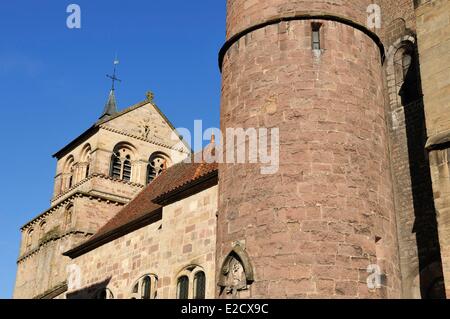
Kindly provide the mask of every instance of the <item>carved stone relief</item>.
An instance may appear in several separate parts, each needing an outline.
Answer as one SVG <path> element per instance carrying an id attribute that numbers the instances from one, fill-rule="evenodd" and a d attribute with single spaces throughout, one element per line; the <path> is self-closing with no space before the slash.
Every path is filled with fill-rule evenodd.
<path id="1" fill-rule="evenodd" d="M 220 276 L 218 285 L 221 289 L 220 294 L 224 294 L 229 295 L 233 298 L 239 298 L 241 292 L 249 289 L 249 286 L 254 282 L 253 274 L 253 270 L 250 262 L 249 257 L 245 251 L 240 245 L 236 245 L 227 257 L 226 257 L 224 262 L 220 271 Z"/>

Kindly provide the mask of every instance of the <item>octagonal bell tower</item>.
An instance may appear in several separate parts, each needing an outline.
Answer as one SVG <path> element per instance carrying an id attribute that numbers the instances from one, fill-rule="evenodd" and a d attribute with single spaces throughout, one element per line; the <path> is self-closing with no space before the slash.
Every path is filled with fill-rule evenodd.
<path id="1" fill-rule="evenodd" d="M 393 298 L 400 297 L 400 281 L 396 229 L 385 117 L 382 72 L 383 46 L 375 33 L 366 27 L 368 0 L 319 0 L 303 1 L 281 0 L 227 0 L 227 40 L 220 53 L 222 74 L 221 128 L 223 133 L 228 128 L 279 128 L 279 170 L 272 174 L 261 174 L 262 164 L 241 164 L 227 163 L 220 165 L 217 265 L 218 297 L 291 298 Z M 225 148 L 232 142 L 225 138 Z"/>

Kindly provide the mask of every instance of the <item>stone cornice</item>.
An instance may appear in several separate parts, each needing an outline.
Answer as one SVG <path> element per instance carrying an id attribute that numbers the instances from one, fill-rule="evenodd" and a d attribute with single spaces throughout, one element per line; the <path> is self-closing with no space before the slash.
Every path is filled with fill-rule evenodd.
<path id="1" fill-rule="evenodd" d="M 129 137 L 146 142 L 162 147 L 172 150 L 187 154 L 190 154 L 190 152 L 185 150 L 182 148 L 176 148 L 173 146 L 150 139 L 146 138 L 136 135 L 119 130 L 105 125 L 100 125 L 100 129 L 102 129 L 118 134 Z"/>
<path id="2" fill-rule="evenodd" d="M 98 127 L 95 125 L 93 125 L 83 133 L 71 142 L 54 154 L 53 153 L 53 157 L 59 159 L 65 155 L 72 149 L 98 132 Z"/>
<path id="3" fill-rule="evenodd" d="M 271 17 L 265 21 L 252 25 L 236 33 L 227 40 L 220 50 L 219 55 L 219 68 L 222 73 L 223 62 L 225 55 L 232 46 L 242 38 L 248 34 L 271 25 L 279 24 L 279 23 L 292 21 L 311 20 L 324 20 L 333 21 L 347 25 L 359 30 L 371 38 L 378 47 L 380 51 L 381 61 L 383 64 L 385 57 L 385 49 L 381 40 L 377 34 L 363 25 L 348 18 L 327 12 L 320 12 L 308 14 L 309 13 L 294 12 Z"/>
<path id="4" fill-rule="evenodd" d="M 93 198 L 104 201 L 114 203 L 118 205 L 124 205 L 129 201 L 122 201 L 111 197 L 94 194 L 89 193 L 80 191 L 76 191 L 75 193 L 65 199 L 65 200 L 58 203 L 42 213 L 35 218 L 28 222 L 20 228 L 22 232 L 23 231 L 31 226 L 38 224 L 42 220 L 50 215 L 61 207 L 69 204 L 75 198 L 86 197 Z"/>
<path id="5" fill-rule="evenodd" d="M 54 203 L 68 194 L 72 192 L 82 185 L 86 183 L 92 179 L 97 177 L 98 178 L 109 180 L 127 185 L 135 187 L 143 188 L 145 186 L 143 185 L 138 183 L 128 182 L 123 180 L 115 179 L 109 176 L 102 174 L 93 173 L 86 178 L 76 184 L 69 189 L 62 193 L 54 197 L 51 201 L 51 203 Z"/>
<path id="6" fill-rule="evenodd" d="M 80 186 L 86 183 L 95 177 L 93 173 L 92 175 L 91 175 L 79 182 L 74 185 L 68 189 L 59 194 L 52 199 L 51 202 L 52 203 L 56 202 L 59 199 L 63 197 L 73 191 Z M 63 176 L 69 175 L 71 174 L 60 174 Z"/>
<path id="7" fill-rule="evenodd" d="M 50 243 L 64 238 L 73 235 L 79 235 L 92 236 L 94 232 L 88 231 L 74 230 L 70 230 L 60 235 L 56 235 L 41 243 L 35 248 L 19 257 L 17 261 L 17 264 L 19 264 L 37 254 L 38 254 L 41 249 L 42 249 Z"/>

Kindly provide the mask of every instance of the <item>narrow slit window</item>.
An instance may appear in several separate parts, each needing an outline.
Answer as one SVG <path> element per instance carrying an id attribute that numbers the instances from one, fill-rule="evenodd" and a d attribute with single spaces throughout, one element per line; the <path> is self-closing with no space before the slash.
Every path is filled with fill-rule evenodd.
<path id="1" fill-rule="evenodd" d="M 313 23 L 312 26 L 312 49 L 315 50 L 319 50 L 321 49 L 320 32 L 321 24 L 319 23 Z"/>

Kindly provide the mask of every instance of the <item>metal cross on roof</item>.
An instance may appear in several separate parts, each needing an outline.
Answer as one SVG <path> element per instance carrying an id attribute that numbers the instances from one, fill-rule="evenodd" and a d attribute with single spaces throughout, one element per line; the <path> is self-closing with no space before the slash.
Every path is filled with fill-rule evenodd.
<path id="1" fill-rule="evenodd" d="M 112 89 L 114 92 L 115 88 L 115 83 L 116 81 L 121 82 L 121 80 L 120 79 L 116 77 L 116 67 L 119 63 L 119 62 L 116 57 L 116 59 L 114 61 L 114 69 L 112 77 L 111 75 L 108 75 L 106 76 L 112 80 Z"/>

